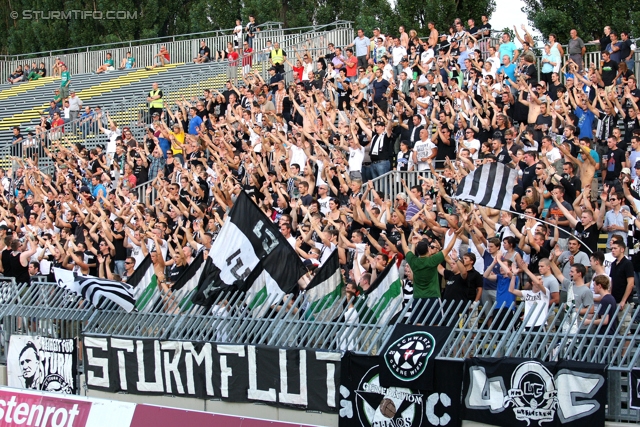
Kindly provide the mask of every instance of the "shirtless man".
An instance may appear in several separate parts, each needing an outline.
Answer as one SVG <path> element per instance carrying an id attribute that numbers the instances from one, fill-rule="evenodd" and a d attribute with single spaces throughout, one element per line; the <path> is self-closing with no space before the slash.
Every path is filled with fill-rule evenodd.
<path id="1" fill-rule="evenodd" d="M 429 38 L 428 39 L 428 43 L 429 47 L 434 48 L 435 48 L 436 44 L 437 44 L 439 35 L 434 23 L 433 22 L 429 22 L 428 24 L 428 28 L 430 32 Z"/>
<path id="2" fill-rule="evenodd" d="M 538 117 L 541 113 L 541 107 L 542 103 L 536 94 L 534 88 L 531 90 L 526 85 L 521 85 L 520 87 L 519 102 L 524 105 L 529 107 L 528 112 L 528 122 L 530 125 L 534 125 Z M 529 97 L 526 101 L 523 96 L 525 92 L 529 92 Z M 548 111 L 547 107 L 544 114 Z"/>
<path id="3" fill-rule="evenodd" d="M 596 172 L 600 166 L 600 162 L 596 162 L 591 153 L 590 140 L 587 138 L 581 138 L 579 141 L 579 147 L 581 151 L 579 155 L 580 159 L 572 156 L 569 148 L 566 144 L 562 144 L 559 149 L 564 155 L 566 160 L 570 161 L 579 166 L 579 175 L 581 183 L 586 187 L 590 182 L 592 191 L 597 191 L 598 186 L 595 177 Z"/>
<path id="4" fill-rule="evenodd" d="M 154 249 L 151 253 L 151 260 L 154 268 L 154 272 L 157 278 L 157 282 L 159 285 L 165 281 L 165 262 L 160 249 L 161 245 L 157 235 L 151 232 L 147 232 L 147 237 L 153 240 L 154 244 Z M 145 242 L 144 239 L 140 239 L 142 252 L 145 258 L 149 251 Z"/>

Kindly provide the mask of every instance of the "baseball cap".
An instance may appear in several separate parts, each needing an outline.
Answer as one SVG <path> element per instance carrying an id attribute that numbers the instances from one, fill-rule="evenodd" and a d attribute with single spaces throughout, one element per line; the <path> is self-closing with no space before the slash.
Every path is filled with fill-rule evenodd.
<path id="1" fill-rule="evenodd" d="M 640 169 L 640 160 L 638 160 L 635 164 L 634 168 L 636 169 Z"/>
<path id="2" fill-rule="evenodd" d="M 385 123 L 382 121 L 376 121 L 375 124 L 375 126 L 385 126 Z"/>
<path id="3" fill-rule="evenodd" d="M 631 172 L 629 168 L 623 168 L 621 171 L 622 174 L 631 175 Z"/>

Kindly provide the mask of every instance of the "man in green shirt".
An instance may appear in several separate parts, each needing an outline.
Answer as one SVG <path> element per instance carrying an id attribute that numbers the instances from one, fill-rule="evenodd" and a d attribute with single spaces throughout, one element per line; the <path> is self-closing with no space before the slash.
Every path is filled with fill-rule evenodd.
<path id="1" fill-rule="evenodd" d="M 60 88 L 60 95 L 63 100 L 69 97 L 70 81 L 71 81 L 70 74 L 66 65 L 63 64 L 62 67 L 61 79 Z"/>
<path id="2" fill-rule="evenodd" d="M 411 248 L 407 247 L 407 242 L 403 232 L 399 229 L 403 251 L 407 262 L 413 273 L 413 299 L 411 323 L 416 324 L 426 324 L 435 325 L 441 322 L 442 317 L 440 282 L 437 267 L 444 262 L 445 257 L 452 249 L 462 229 L 458 228 L 443 251 L 439 242 L 435 239 L 430 242 L 418 235 L 413 235 Z"/>
<path id="3" fill-rule="evenodd" d="M 111 53 L 106 53 L 106 58 L 104 62 L 101 66 L 97 68 L 96 73 L 97 74 L 103 73 L 107 71 L 112 71 L 115 69 L 114 66 L 115 65 Z"/>

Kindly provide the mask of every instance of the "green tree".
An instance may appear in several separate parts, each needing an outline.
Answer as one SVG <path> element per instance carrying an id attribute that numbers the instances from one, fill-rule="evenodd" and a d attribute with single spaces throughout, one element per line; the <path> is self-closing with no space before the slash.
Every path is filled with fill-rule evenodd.
<path id="1" fill-rule="evenodd" d="M 608 25 L 617 31 L 629 31 L 635 36 L 640 35 L 640 3 L 617 0 L 596 3 L 586 0 L 524 0 L 525 4 L 523 10 L 526 14 L 529 21 L 542 33 L 545 38 L 551 33 L 555 33 L 561 43 L 566 43 L 570 37 L 569 34 L 571 29 L 576 29 L 579 36 L 586 42 L 601 37 L 604 26 Z"/>
<path id="2" fill-rule="evenodd" d="M 446 31 L 456 18 L 461 18 L 466 24 L 466 19 L 472 18 L 479 26 L 481 22 L 480 19 L 483 14 L 489 18 L 495 9 L 495 0 L 426 0 L 422 2 L 417 2 L 413 0 L 398 0 L 396 4 L 395 25 L 403 25 L 408 29 L 415 29 L 419 35 L 428 35 L 427 23 L 431 21 L 435 23 L 436 27 L 441 33 Z"/>

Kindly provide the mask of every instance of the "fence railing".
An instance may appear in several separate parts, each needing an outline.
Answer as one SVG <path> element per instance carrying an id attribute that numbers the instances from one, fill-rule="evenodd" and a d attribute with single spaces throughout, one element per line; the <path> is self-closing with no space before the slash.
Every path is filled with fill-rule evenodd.
<path id="1" fill-rule="evenodd" d="M 38 165 L 45 168 L 50 166 L 51 162 L 44 153 L 44 146 L 49 147 L 51 140 L 66 140 L 81 139 L 83 145 L 89 149 L 108 142 L 107 136 L 100 132 L 95 121 L 88 123 L 81 118 L 65 123 L 63 129 L 55 129 L 45 132 L 37 137 L 36 146 L 28 149 L 21 144 L 14 146 L 4 144 L 0 145 L 0 159 L 10 155 L 22 156 L 32 152 L 36 153 L 39 160 Z M 231 79 L 238 83 L 237 76 L 241 76 L 242 58 L 240 58 L 238 67 L 230 67 L 228 61 L 216 62 L 203 65 L 201 71 L 180 77 L 167 86 L 162 87 L 166 102 L 171 105 L 182 96 L 188 99 L 193 96 L 200 97 L 205 89 L 213 87 L 212 80 L 224 75 L 223 81 Z M 101 105 L 104 115 L 108 112 L 110 117 L 117 122 L 120 127 L 129 126 L 134 133 L 134 137 L 140 141 L 144 134 L 144 124 L 149 122 L 145 116 L 148 109 L 145 98 L 146 92 L 141 90 L 137 93 L 132 93 L 120 100 Z M 278 41 L 284 50 L 293 47 L 299 48 L 310 43 L 314 45 L 332 42 L 336 44 L 350 42 L 354 34 L 349 22 L 339 22 L 327 25 L 314 27 L 309 32 L 288 34 L 273 40 Z M 253 70 L 259 72 L 264 78 L 268 79 L 267 71 L 270 66 L 264 55 L 254 54 Z M 222 84 L 215 89 L 222 90 Z"/>
<path id="2" fill-rule="evenodd" d="M 91 73 L 104 62 L 107 53 L 111 53 L 117 67 L 125 56 L 130 51 L 136 60 L 137 67 L 152 65 L 155 61 L 154 56 L 158 53 L 161 46 L 165 46 L 170 55 L 170 61 L 176 63 L 192 61 L 197 55 L 200 45 L 200 40 L 204 40 L 214 56 L 216 50 L 224 50 L 229 42 L 234 43 L 233 28 L 214 31 L 140 40 L 98 45 L 21 55 L 7 55 L 0 58 L 0 75 L 6 77 L 20 65 L 43 62 L 49 75 L 52 75 L 52 68 L 58 56 L 68 67 L 71 74 Z M 305 34 L 337 28 L 351 27 L 351 23 L 347 21 L 336 21 L 327 25 L 286 28 L 282 28 L 282 23 L 276 22 L 270 22 L 260 25 L 261 31 L 257 33 L 253 41 L 253 51 L 262 51 L 267 45 L 268 40 L 275 42 L 283 39 L 283 37 Z"/>
<path id="3" fill-rule="evenodd" d="M 397 323 L 446 325 L 453 328 L 438 357 L 443 359 L 460 360 L 470 357 L 520 357 L 554 361 L 560 359 L 606 364 L 609 368 L 609 380 L 615 385 L 608 397 L 607 419 L 614 421 L 639 421 L 640 413 L 628 407 L 628 379 L 631 369 L 638 366 L 640 330 L 632 321 L 640 316 L 640 308 L 627 304 L 623 310 L 602 314 L 622 320 L 615 326 L 587 324 L 587 316 L 582 317 L 575 314 L 585 307 L 551 306 L 547 310 L 538 310 L 535 304 L 527 310 L 522 302 L 509 307 L 477 306 L 470 301 L 445 301 L 430 305 L 422 305 L 419 312 L 414 309 L 414 299 L 397 299 L 388 305 L 384 314 L 396 313 L 387 322 L 383 316 L 366 318 L 366 311 L 361 309 L 366 302 L 360 297 L 344 296 L 321 315 L 307 312 L 308 302 L 304 291 L 296 297 L 290 294 L 279 300 L 270 300 L 271 307 L 259 316 L 247 309 L 250 300 L 246 294 L 239 292 L 220 292 L 209 310 L 195 305 L 183 311 L 178 310 L 170 295 L 158 291 L 148 306 L 153 307 L 150 311 L 126 313 L 112 302 L 104 300 L 98 308 L 90 307 L 77 296 L 53 283 L 42 282 L 32 286 L 18 285 L 9 281 L 0 281 L 0 317 L 2 321 L 2 332 L 0 361 L 4 360 L 10 336 L 17 333 L 62 338 L 79 338 L 83 332 L 94 335 L 268 345 L 313 348 L 334 351 L 348 350 L 371 355 L 380 354 Z M 527 325 L 544 325 L 538 329 Z"/>
<path id="4" fill-rule="evenodd" d="M 0 57 L 0 75 L 7 76 L 19 65 L 44 62 L 48 75 L 52 75 L 56 58 L 60 58 L 68 67 L 71 74 L 91 73 L 106 59 L 106 53 L 111 53 L 117 67 L 129 51 L 136 60 L 137 67 L 152 65 L 161 45 L 166 47 L 169 53 L 171 62 L 188 62 L 193 60 L 197 55 L 200 40 L 205 40 L 213 55 L 216 50 L 224 50 L 229 42 L 234 41 L 233 28 L 213 31 L 114 43 L 17 55 L 6 55 Z M 280 22 L 269 22 L 258 26 L 262 29 L 254 40 L 254 48 L 263 49 L 267 40 L 272 38 L 276 39 L 287 32 L 301 30 L 301 28 L 283 30 Z M 307 29 L 313 27 L 303 27 Z"/>

